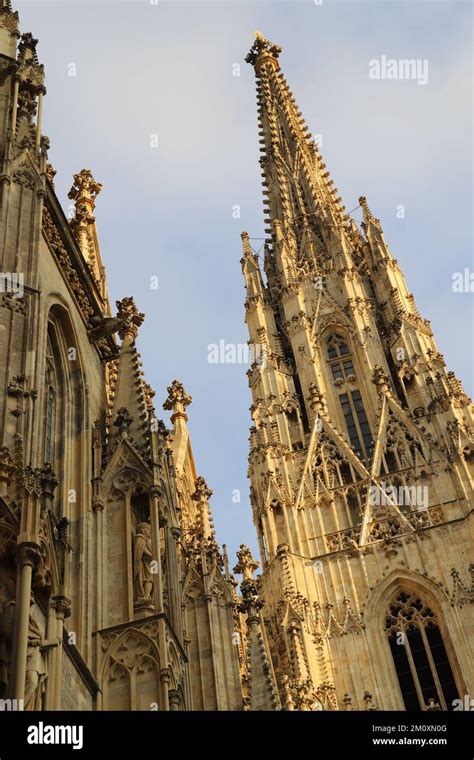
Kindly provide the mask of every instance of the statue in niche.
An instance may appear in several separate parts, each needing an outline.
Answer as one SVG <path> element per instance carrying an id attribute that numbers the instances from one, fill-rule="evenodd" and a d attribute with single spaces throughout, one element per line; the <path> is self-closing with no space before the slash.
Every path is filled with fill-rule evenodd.
<path id="1" fill-rule="evenodd" d="M 152 596 L 153 580 L 151 568 L 152 556 L 151 526 L 145 522 L 140 522 L 137 527 L 134 542 L 134 582 L 135 602 L 140 603 L 151 601 Z"/>

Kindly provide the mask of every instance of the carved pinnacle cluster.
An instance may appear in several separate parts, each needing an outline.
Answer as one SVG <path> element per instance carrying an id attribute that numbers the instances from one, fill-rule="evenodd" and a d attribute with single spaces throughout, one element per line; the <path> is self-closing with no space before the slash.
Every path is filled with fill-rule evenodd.
<path id="1" fill-rule="evenodd" d="M 122 339 L 128 334 L 135 339 L 138 332 L 138 327 L 143 323 L 145 316 L 143 313 L 139 312 L 135 304 L 133 297 L 126 297 L 115 302 L 118 312 L 117 317 L 121 324 L 121 328 L 119 330 L 119 334 Z"/>
<path id="2" fill-rule="evenodd" d="M 259 566 L 259 562 L 253 558 L 253 556 L 249 548 L 243 543 L 237 553 L 238 562 L 234 568 L 233 573 L 242 574 L 244 580 L 253 580 L 253 574 Z"/>
<path id="3" fill-rule="evenodd" d="M 208 486 L 204 477 L 199 475 L 195 482 L 195 491 L 192 496 L 193 500 L 198 501 L 202 500 L 206 501 L 212 496 L 213 492 Z"/>
<path id="4" fill-rule="evenodd" d="M 30 32 L 22 33 L 18 49 L 18 57 L 26 61 L 32 59 L 32 61 L 35 65 L 39 65 L 36 49 L 38 43 L 38 39 L 34 38 Z"/>
<path id="5" fill-rule="evenodd" d="M 73 185 L 67 196 L 73 200 L 81 198 L 86 198 L 95 201 L 95 199 L 102 189 L 102 185 L 95 180 L 90 169 L 84 169 L 74 175 L 73 181 Z"/>
<path id="6" fill-rule="evenodd" d="M 281 51 L 281 47 L 267 40 L 259 31 L 254 31 L 255 40 L 250 50 L 245 59 L 247 63 L 254 65 L 262 54 L 265 54 L 277 60 Z"/>
<path id="7" fill-rule="evenodd" d="M 75 201 L 75 218 L 72 222 L 79 223 L 91 223 L 95 221 L 94 217 L 92 213 L 95 207 L 95 201 L 103 186 L 95 180 L 90 169 L 82 169 L 79 173 L 74 175 L 73 184 L 68 194 L 68 198 Z"/>
<path id="8" fill-rule="evenodd" d="M 188 394 L 186 392 L 182 383 L 175 379 L 169 387 L 167 387 L 168 397 L 162 406 L 166 410 L 173 411 L 174 414 L 184 414 L 185 410 L 192 402 L 192 397 Z"/>

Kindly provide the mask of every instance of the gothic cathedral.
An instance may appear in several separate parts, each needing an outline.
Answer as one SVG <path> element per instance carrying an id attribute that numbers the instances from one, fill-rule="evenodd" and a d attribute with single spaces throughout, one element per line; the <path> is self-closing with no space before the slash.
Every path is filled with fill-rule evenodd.
<path id="1" fill-rule="evenodd" d="M 209 502 L 212 491 L 197 472 L 187 425 L 190 396 L 178 380 L 171 382 L 163 406 L 170 414 L 170 428 L 155 414 L 154 392 L 144 379 L 136 340 L 144 317 L 131 297 L 124 297 L 111 309 L 94 213 L 101 186 L 87 168 L 75 174 L 69 195 L 75 214 L 68 220 L 56 195 L 47 137 L 42 132 L 44 73 L 32 34 L 20 34 L 10 0 L 0 0 L 0 220 L 2 285 L 0 299 L 0 701 L 15 700 L 26 710 L 448 710 L 474 690 L 468 640 L 474 635 L 469 556 L 474 452 L 471 402 L 437 350 L 429 324 L 421 315 L 364 197 L 360 199 L 364 219 L 361 228 L 347 215 L 279 68 L 280 49 L 258 34 L 246 61 L 254 66 L 257 82 L 262 172 L 268 219 L 263 275 L 248 234 L 242 232 L 246 319 L 252 344 L 259 348 L 248 374 L 253 403 L 249 464 L 253 516 L 259 544 L 261 568 L 243 543 L 232 571 L 227 553 L 216 541 Z"/>

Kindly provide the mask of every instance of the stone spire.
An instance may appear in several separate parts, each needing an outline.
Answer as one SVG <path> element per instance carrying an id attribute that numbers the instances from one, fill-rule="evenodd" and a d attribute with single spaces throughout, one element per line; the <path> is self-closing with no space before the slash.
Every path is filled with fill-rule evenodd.
<path id="1" fill-rule="evenodd" d="M 120 323 L 119 335 L 122 341 L 117 362 L 115 389 L 111 412 L 112 436 L 118 434 L 133 444 L 143 454 L 147 453 L 149 444 L 148 429 L 148 418 L 149 414 L 147 400 L 149 392 L 143 380 L 140 357 L 135 343 L 139 327 L 144 320 L 144 314 L 139 312 L 135 305 L 133 298 L 127 297 L 115 303 L 118 309 L 117 318 Z"/>
<path id="2" fill-rule="evenodd" d="M 322 223 L 342 223 L 344 209 L 322 160 L 316 143 L 312 138 L 288 85 L 280 70 L 279 59 L 281 48 L 265 39 L 260 32 L 255 32 L 255 41 L 245 60 L 254 66 L 257 83 L 258 116 L 261 151 L 260 163 L 262 170 L 267 227 L 265 231 L 270 235 L 274 243 L 289 226 L 299 239 L 312 233 L 320 238 Z"/>
<path id="3" fill-rule="evenodd" d="M 110 315 L 110 306 L 108 296 L 105 269 L 101 255 L 94 213 L 96 199 L 102 188 L 101 184 L 95 181 L 90 169 L 84 169 L 74 176 L 73 184 L 68 194 L 68 198 L 74 201 L 75 215 L 69 222 L 74 233 L 83 256 L 91 272 L 94 281 L 99 291 L 106 313 Z"/>
<path id="4" fill-rule="evenodd" d="M 209 500 L 213 492 L 208 486 L 204 477 L 200 476 L 195 480 L 195 491 L 192 495 L 192 499 L 196 502 L 199 520 L 199 529 L 200 537 L 206 540 L 213 537 L 214 533 L 209 503 Z"/>
<path id="5" fill-rule="evenodd" d="M 253 577 L 253 573 L 259 566 L 259 562 L 253 558 L 251 551 L 246 545 L 242 544 L 237 554 L 238 562 L 232 572 L 243 575 L 243 579 L 240 587 L 242 598 L 238 606 L 238 611 L 246 615 L 248 631 L 247 644 L 247 660 L 249 676 L 249 709 L 253 711 L 276 710 L 281 709 L 274 673 L 263 626 L 260 619 L 260 611 L 264 604 L 259 595 L 257 584 Z"/>
<path id="6" fill-rule="evenodd" d="M 175 379 L 167 389 L 169 395 L 163 405 L 164 409 L 172 412 L 171 419 L 173 426 L 172 447 L 174 462 L 179 473 L 184 465 L 187 455 L 192 453 L 189 432 L 186 425 L 188 418 L 186 411 L 187 407 L 192 403 L 192 397 L 186 393 L 183 385 L 180 381 Z"/>

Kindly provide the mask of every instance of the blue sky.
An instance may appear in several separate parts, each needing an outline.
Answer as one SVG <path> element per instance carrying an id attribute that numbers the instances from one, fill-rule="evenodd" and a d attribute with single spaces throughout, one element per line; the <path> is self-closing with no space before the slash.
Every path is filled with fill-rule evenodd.
<path id="1" fill-rule="evenodd" d="M 359 195 L 366 195 L 407 278 L 422 315 L 431 320 L 440 351 L 472 395 L 473 294 L 452 292 L 452 274 L 467 267 L 472 271 L 472 9 L 467 2 L 315 2 L 199 2 L 128 0 L 17 0 L 22 29 L 39 38 L 38 53 L 47 71 L 43 129 L 51 141 L 50 159 L 57 170 L 56 191 L 65 208 L 74 172 L 90 167 L 103 188 L 97 202 L 96 215 L 112 300 L 131 294 L 147 317 L 138 338 L 147 380 L 155 387 L 158 412 L 173 378 L 179 378 L 193 398 L 189 423 L 198 470 L 214 490 L 212 502 L 218 541 L 227 543 L 232 554 L 242 541 L 256 549 L 246 479 L 250 397 L 244 365 L 208 364 L 208 344 L 217 342 L 244 343 L 247 339 L 243 308 L 244 292 L 240 266 L 240 232 L 246 228 L 252 237 L 264 237 L 253 69 L 244 62 L 256 28 L 284 48 L 279 61 L 312 133 L 322 134 L 321 152 L 348 211 L 357 206 Z M 381 57 L 428 59 L 430 81 L 422 87 L 416 81 L 370 80 L 369 60 Z M 150 290 L 150 277 L 159 277 L 159 290 Z M 397 205 L 405 206 L 405 219 L 396 218 Z M 158 134 L 158 148 L 150 147 L 150 135 Z M 241 503 L 231 500 L 235 488 L 241 491 Z M 240 206 L 241 219 L 232 217 L 235 205 Z M 76 77 L 69 76 L 71 62 L 76 65 Z M 234 76 L 236 62 L 241 64 L 240 76 Z"/>

